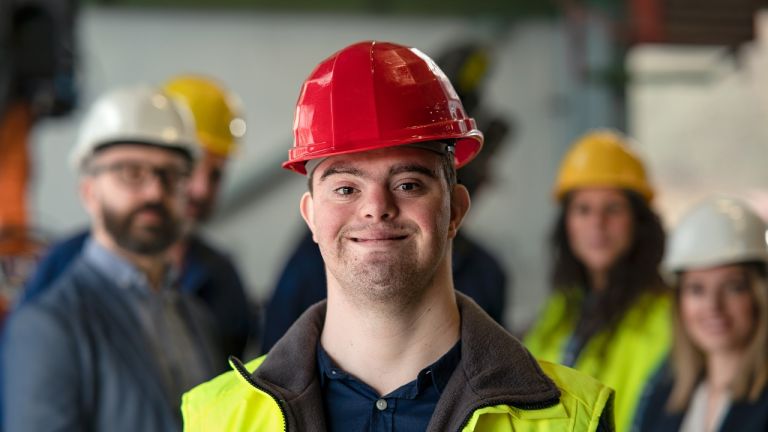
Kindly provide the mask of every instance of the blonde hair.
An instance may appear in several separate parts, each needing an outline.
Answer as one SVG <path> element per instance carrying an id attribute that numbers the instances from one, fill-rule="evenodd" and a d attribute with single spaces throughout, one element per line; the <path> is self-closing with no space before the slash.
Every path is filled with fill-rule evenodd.
<path id="1" fill-rule="evenodd" d="M 768 382 L 768 283 L 766 276 L 764 263 L 744 263 L 740 265 L 746 273 L 751 290 L 755 312 L 754 333 L 745 351 L 740 368 L 730 389 L 734 400 L 745 400 L 754 401 L 758 398 Z M 680 315 L 680 277 L 677 277 L 675 303 L 672 313 L 674 343 L 672 349 L 672 369 L 674 384 L 665 409 L 670 412 L 681 412 L 686 409 L 695 388 L 705 371 L 705 355 L 693 342 L 685 330 Z"/>

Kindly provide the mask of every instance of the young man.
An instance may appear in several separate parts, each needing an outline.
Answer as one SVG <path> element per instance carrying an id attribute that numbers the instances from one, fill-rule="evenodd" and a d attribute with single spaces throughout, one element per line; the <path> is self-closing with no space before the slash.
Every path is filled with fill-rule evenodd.
<path id="1" fill-rule="evenodd" d="M 215 374 L 218 353 L 211 312 L 198 298 L 179 291 L 168 251 L 179 238 L 183 224 L 187 183 L 199 150 L 192 119 L 187 110 L 164 92 L 148 87 L 133 87 L 114 90 L 98 99 L 86 117 L 72 159 L 80 175 L 80 198 L 91 219 L 91 235 L 79 256 L 47 291 L 12 315 L 5 330 L 3 358 L 4 431 L 66 430 L 165 431 L 180 429 L 179 409 L 180 394 Z"/>
<path id="2" fill-rule="evenodd" d="M 611 390 L 575 371 L 549 364 L 539 365 L 521 345 L 468 298 L 454 290 L 451 272 L 451 244 L 470 205 L 466 188 L 456 184 L 455 169 L 469 162 L 479 151 L 483 140 L 442 71 L 421 51 L 390 43 L 362 42 L 343 49 L 319 65 L 304 84 L 298 103 L 294 126 L 295 144 L 284 167 L 309 176 L 309 191 L 301 198 L 300 211 L 320 248 L 326 266 L 328 298 L 306 311 L 266 356 L 245 365 L 231 358 L 234 370 L 186 393 L 182 408 L 186 431 L 229 430 L 349 431 L 356 430 L 455 431 L 558 430 L 612 430 Z"/>

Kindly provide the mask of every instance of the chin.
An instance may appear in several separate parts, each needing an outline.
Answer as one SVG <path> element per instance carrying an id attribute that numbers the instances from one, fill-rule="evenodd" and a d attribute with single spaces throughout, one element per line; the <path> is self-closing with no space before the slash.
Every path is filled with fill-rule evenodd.
<path id="1" fill-rule="evenodd" d="M 584 260 L 585 267 L 591 271 L 598 272 L 608 272 L 615 263 L 615 260 L 599 259 L 594 259 L 590 260 Z"/>

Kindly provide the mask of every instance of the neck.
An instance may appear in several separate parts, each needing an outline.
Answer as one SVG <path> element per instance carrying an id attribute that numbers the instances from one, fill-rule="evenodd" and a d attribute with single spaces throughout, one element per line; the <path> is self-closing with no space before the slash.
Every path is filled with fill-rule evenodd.
<path id="1" fill-rule="evenodd" d="M 595 292 L 602 292 L 606 287 L 608 283 L 608 273 L 605 271 L 600 271 L 594 270 L 589 273 L 590 274 L 591 290 Z"/>
<path id="2" fill-rule="evenodd" d="M 709 385 L 710 391 L 718 393 L 728 391 L 733 383 L 741 365 L 742 353 L 730 351 L 731 352 L 714 353 L 707 356 L 706 365 L 707 369 L 706 374 L 707 384 Z"/>
<path id="3" fill-rule="evenodd" d="M 321 336 L 322 346 L 338 366 L 375 389 L 380 395 L 384 395 L 415 379 L 420 371 L 437 360 L 455 345 L 459 339 L 460 319 L 450 273 L 440 277 L 429 287 L 420 301 L 412 307 L 395 309 L 389 307 L 384 314 L 381 308 L 365 307 L 350 302 L 343 295 L 337 281 L 328 275 L 328 298 L 326 318 Z"/>
<path id="4" fill-rule="evenodd" d="M 168 257 L 170 262 L 176 269 L 181 269 L 184 262 L 184 258 L 187 250 L 188 243 L 186 234 L 169 248 L 168 253 Z"/>
<path id="5" fill-rule="evenodd" d="M 102 246 L 108 250 L 124 258 L 132 264 L 145 275 L 150 286 L 154 290 L 159 290 L 162 286 L 170 261 L 166 252 L 150 255 L 139 254 L 126 250 L 118 245 L 111 237 L 101 230 L 93 229 L 93 238 Z"/>

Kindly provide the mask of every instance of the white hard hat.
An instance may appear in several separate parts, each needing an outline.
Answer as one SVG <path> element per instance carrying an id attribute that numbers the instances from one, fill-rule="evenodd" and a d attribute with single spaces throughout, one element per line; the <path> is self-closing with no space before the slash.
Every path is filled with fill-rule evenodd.
<path id="1" fill-rule="evenodd" d="M 766 242 L 766 224 L 747 204 L 736 199 L 725 197 L 718 197 L 705 200 L 689 211 L 670 235 L 665 265 L 668 270 L 675 272 L 693 268 L 699 268 L 753 261 L 768 262 L 768 246 Z"/>
<path id="2" fill-rule="evenodd" d="M 197 159 L 200 149 L 193 118 L 187 107 L 175 100 L 159 89 L 143 85 L 115 89 L 106 93 L 93 104 L 81 125 L 78 141 L 71 154 L 70 161 L 75 170 L 81 169 L 84 162 L 100 148 L 115 144 L 129 144 L 133 143 L 157 146 L 180 151 L 193 160 Z"/>

